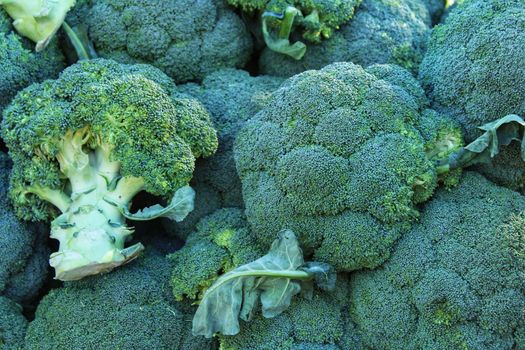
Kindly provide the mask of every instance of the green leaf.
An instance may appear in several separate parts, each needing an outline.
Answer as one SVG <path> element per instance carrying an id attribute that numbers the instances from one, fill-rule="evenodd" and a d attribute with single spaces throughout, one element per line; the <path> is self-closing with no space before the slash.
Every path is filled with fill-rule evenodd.
<path id="1" fill-rule="evenodd" d="M 297 60 L 302 59 L 306 51 L 306 45 L 299 41 L 291 44 L 289 39 L 292 29 L 295 17 L 298 16 L 302 16 L 301 12 L 294 7 L 288 6 L 283 14 L 278 14 L 268 11 L 263 13 L 262 18 L 262 30 L 264 39 L 266 44 L 271 50 L 291 57 Z M 278 20 L 280 23 L 280 29 L 277 37 L 273 36 L 268 29 L 268 19 Z"/>
<path id="2" fill-rule="evenodd" d="M 178 222 L 182 221 L 194 208 L 195 191 L 189 186 L 184 186 L 176 191 L 169 205 L 165 207 L 158 204 L 140 210 L 135 213 L 131 213 L 127 207 L 122 205 L 119 205 L 105 198 L 107 202 L 118 207 L 122 215 L 128 219 L 136 221 L 147 221 L 161 217 L 165 217 Z"/>
<path id="3" fill-rule="evenodd" d="M 517 141 L 521 143 L 521 158 L 525 160 L 525 121 L 520 116 L 514 115 L 508 115 L 479 127 L 479 129 L 485 131 L 482 135 L 466 146 L 458 151 L 452 154 L 438 166 L 447 170 L 474 165 L 474 164 L 487 163 L 491 161 L 500 151 L 500 146 L 507 146 L 513 141 Z"/>
<path id="4" fill-rule="evenodd" d="M 292 297 L 300 292 L 302 284 L 316 280 L 321 281 L 324 287 L 335 287 L 335 272 L 325 264 L 304 264 L 303 255 L 296 237 L 292 231 L 287 230 L 279 233 L 278 239 L 273 242 L 268 254 L 248 264 L 239 267 L 221 276 L 204 294 L 193 320 L 193 335 L 202 335 L 208 338 L 219 332 L 225 335 L 236 335 L 240 330 L 238 318 L 249 321 L 260 299 L 263 316 L 267 318 L 275 317 L 287 309 L 290 305 Z"/>

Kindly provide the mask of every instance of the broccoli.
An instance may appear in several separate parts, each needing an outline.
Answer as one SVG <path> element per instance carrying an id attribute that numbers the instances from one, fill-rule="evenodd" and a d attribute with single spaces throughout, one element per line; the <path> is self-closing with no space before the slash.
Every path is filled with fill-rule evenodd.
<path id="1" fill-rule="evenodd" d="M 186 304 L 173 302 L 170 295 L 169 280 L 170 265 L 164 257 L 153 250 L 147 250 L 145 255 L 141 257 L 134 263 L 107 275 L 89 277 L 81 281 L 67 282 L 63 288 L 52 290 L 41 302 L 36 313 L 35 320 L 30 323 L 26 337 L 26 349 L 152 349 L 197 350 L 214 349 L 213 343 L 202 337 L 191 337 L 191 315 L 194 309 Z"/>
<path id="2" fill-rule="evenodd" d="M 352 322 L 348 316 L 349 285 L 345 276 L 340 275 L 334 292 L 321 292 L 316 289 L 310 299 L 300 295 L 293 300 L 291 306 L 280 315 L 270 319 L 257 315 L 249 322 L 242 322 L 241 332 L 234 336 L 218 335 L 221 349 L 228 350 L 268 350 L 272 349 L 289 350 L 337 350 L 358 349 L 359 342 L 355 339 L 356 335 Z"/>
<path id="3" fill-rule="evenodd" d="M 525 75 L 525 46 L 515 44 L 525 41 L 525 3 L 521 0 L 471 0 L 457 6 L 444 23 L 436 27 L 432 33 L 428 51 L 421 65 L 420 78 L 431 100 L 434 109 L 447 114 L 460 122 L 464 130 L 466 141 L 471 142 L 483 133 L 477 127 L 510 114 L 525 115 L 525 86 L 517 78 Z M 513 189 L 521 189 L 525 183 L 524 179 L 525 167 L 524 163 L 515 159 L 515 155 L 519 153 L 519 146 L 511 144 L 494 161 L 494 166 L 477 167 L 481 172 L 495 182 Z"/>
<path id="4" fill-rule="evenodd" d="M 22 311 L 21 307 L 6 297 L 0 296 L 0 348 L 5 350 L 14 349 L 22 349 L 24 344 L 24 339 L 27 327 L 27 321 L 23 316 L 21 312 Z"/>
<path id="5" fill-rule="evenodd" d="M 247 120 L 252 117 L 265 105 L 271 94 L 282 82 L 283 78 L 264 76 L 252 77 L 245 71 L 230 69 L 224 69 L 208 75 L 200 85 L 192 83 L 178 86 L 178 91 L 188 94 L 202 102 L 210 114 L 218 133 L 219 146 L 217 151 L 213 157 L 197 160 L 192 185 L 196 190 L 195 209 L 181 224 L 170 220 L 164 220 L 166 230 L 180 238 L 184 239 L 193 231 L 198 220 L 222 207 L 244 207 L 241 191 L 241 184 L 236 172 L 233 156 L 233 142 L 238 131 Z"/>
<path id="6" fill-rule="evenodd" d="M 2 134 L 14 163 L 11 176 L 10 193 L 17 215 L 24 220 L 52 220 L 51 237 L 60 241 L 59 251 L 51 255 L 50 263 L 55 269 L 57 279 L 70 280 L 110 270 L 135 258 L 143 247 L 140 243 L 124 249 L 124 245 L 134 230 L 126 225 L 125 219 L 146 220 L 165 215 L 180 221 L 192 209 L 194 192 L 187 184 L 191 178 L 196 157 L 212 155 L 217 146 L 216 133 L 203 106 L 194 99 L 167 95 L 175 89 L 171 80 L 158 69 L 145 65 L 123 65 L 110 60 L 99 59 L 81 62 L 64 70 L 58 79 L 32 85 L 18 94 L 4 114 Z M 134 196 L 142 190 L 156 196 L 173 197 L 167 208 L 156 205 L 132 214 L 128 210 Z"/>
<path id="7" fill-rule="evenodd" d="M 0 293 L 21 304 L 30 304 L 37 296 L 47 276 L 49 249 L 46 244 L 46 228 L 41 224 L 21 222 L 14 213 L 8 200 L 8 178 L 11 167 L 8 156 L 0 152 Z"/>
<path id="8" fill-rule="evenodd" d="M 314 253 L 314 260 L 328 263 L 343 271 L 377 267 L 388 259 L 392 245 L 418 216 L 417 204 L 426 201 L 432 194 L 439 180 L 434 161 L 436 155 L 444 156 L 461 146 L 460 129 L 451 122 L 441 124 L 442 130 L 432 133 L 419 131 L 417 127 L 429 125 L 424 92 L 408 71 L 394 65 L 376 65 L 365 69 L 351 63 L 336 63 L 317 71 L 308 71 L 287 80 L 273 95 L 267 106 L 245 125 L 237 137 L 234 152 L 238 172 L 242 182 L 247 218 L 261 245 L 267 247 L 281 229 L 290 229 L 299 235 L 299 239 L 306 254 Z"/>
<path id="9" fill-rule="evenodd" d="M 98 1 L 84 0 L 71 13 L 67 20 L 73 25 L 84 24 L 97 52 L 101 57 L 110 58 L 123 63 L 149 63 L 161 69 L 178 83 L 203 79 L 206 74 L 221 68 L 233 67 L 242 68 L 250 59 L 252 48 L 252 39 L 242 20 L 220 0 L 176 0 L 172 1 L 156 0 L 102 0 Z"/>
<path id="10" fill-rule="evenodd" d="M 490 182 L 478 174 L 467 172 L 458 186 L 449 191 L 441 190 L 425 206 L 419 222 L 400 239 L 389 261 L 382 267 L 373 271 L 358 272 L 352 277 L 350 290 L 351 314 L 366 347 L 379 350 L 414 349 L 474 349 L 478 350 L 521 349 L 525 347 L 523 335 L 525 331 L 525 257 L 524 253 L 525 243 L 525 199 L 519 194 Z"/>
<path id="11" fill-rule="evenodd" d="M 49 43 L 53 36 L 58 30 L 62 24 L 68 11 L 74 6 L 76 0 L 63 0 L 59 1 L 53 0 L 0 0 L 0 4 L 5 10 L 14 20 L 13 25 L 19 34 L 30 39 L 36 43 L 36 51 L 42 51 Z"/>
<path id="12" fill-rule="evenodd" d="M 262 52 L 259 62 L 261 73 L 271 75 L 289 77 L 309 69 L 319 69 L 331 63 L 347 61 L 364 66 L 375 64 L 393 63 L 398 64 L 416 73 L 426 48 L 426 42 L 429 34 L 431 21 L 428 10 L 420 0 L 363 0 L 352 19 L 339 30 L 334 33 L 330 39 L 316 45 L 310 45 L 304 57 L 299 61 L 266 49 Z"/>
<path id="13" fill-rule="evenodd" d="M 296 41 L 291 45 L 290 41 L 294 36 L 301 37 L 310 42 L 318 43 L 323 39 L 327 39 L 331 37 L 334 31 L 350 19 L 353 15 L 361 0 L 345 0 L 341 1 L 323 0 L 226 0 L 230 4 L 240 8 L 245 14 L 261 18 L 253 20 L 261 22 L 262 26 L 261 30 L 266 44 L 270 50 L 289 56 L 296 60 L 300 60 L 305 54 L 307 47 L 302 41 Z"/>
<path id="14" fill-rule="evenodd" d="M 35 82 L 39 82 L 49 78 L 55 78 L 65 66 L 64 58 L 57 45 L 55 40 L 52 41 L 45 51 L 38 53 L 32 51 L 30 41 L 19 36 L 13 29 L 10 18 L 4 10 L 0 8 L 0 116 L 5 107 L 15 95 L 20 90 Z"/>

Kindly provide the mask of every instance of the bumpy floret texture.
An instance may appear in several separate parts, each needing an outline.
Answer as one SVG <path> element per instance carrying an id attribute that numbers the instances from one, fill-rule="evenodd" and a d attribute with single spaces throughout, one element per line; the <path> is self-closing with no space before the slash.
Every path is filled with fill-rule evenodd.
<path id="1" fill-rule="evenodd" d="M 181 238 L 187 237 L 194 229 L 197 222 L 203 217 L 222 207 L 244 207 L 241 192 L 241 184 L 236 171 L 233 156 L 233 144 L 235 136 L 245 122 L 256 114 L 266 104 L 271 94 L 283 82 L 282 78 L 265 76 L 251 77 L 248 72 L 232 69 L 223 69 L 208 75 L 200 85 L 192 83 L 178 86 L 178 91 L 185 93 L 199 100 L 210 113 L 214 126 L 218 131 L 219 146 L 215 155 L 209 158 L 197 160 L 192 185 L 197 191 L 194 211 L 181 223 L 166 220 L 164 223 L 167 231 Z"/>
<path id="2" fill-rule="evenodd" d="M 23 316 L 21 307 L 6 297 L 0 296 L 0 349 L 22 349 L 24 344 L 24 338 L 27 327 L 27 321 Z"/>
<path id="3" fill-rule="evenodd" d="M 194 233 L 190 234 L 183 248 L 170 255 L 170 260 L 174 266 L 171 281 L 175 299 L 180 300 L 184 298 L 195 299 L 202 297 L 202 293 L 222 274 L 234 268 L 248 263 L 257 259 L 264 254 L 264 249 L 260 247 L 254 236 L 249 229 L 243 211 L 237 208 L 223 208 L 200 220 Z"/>
<path id="4" fill-rule="evenodd" d="M 525 198 L 516 192 L 497 186 L 476 173 L 466 173 L 459 185 L 451 190 L 440 190 L 425 207 L 419 222 L 398 243 L 390 260 L 378 270 L 356 273 L 351 280 L 351 312 L 365 346 L 369 348 L 391 350 L 430 349 L 470 349 L 485 350 L 522 349 L 525 323 L 525 230 Z"/>
<path id="5" fill-rule="evenodd" d="M 21 222 L 16 216 L 8 200 L 8 178 L 11 164 L 6 154 L 0 153 L 0 294 L 6 295 L 11 299 L 23 304 L 31 302 L 38 294 L 48 274 L 48 260 L 49 250 L 46 245 L 46 228 L 41 225 Z"/>
<path id="6" fill-rule="evenodd" d="M 175 94 L 172 80 L 156 68 L 146 65 L 124 65 L 111 60 L 97 59 L 78 63 L 63 71 L 58 79 L 32 85 L 17 95 L 4 114 L 3 127 L 3 137 L 9 149 L 14 165 L 11 178 L 11 194 L 18 216 L 27 220 L 42 220 L 54 215 L 54 207 L 36 196 L 26 193 L 29 186 L 37 186 L 58 190 L 65 188 L 67 182 L 62 173 L 55 157 L 62 138 L 70 129 L 75 131 L 88 127 L 94 141 L 111 146 L 111 160 L 120 162 L 120 175 L 124 177 L 141 177 L 144 181 L 144 190 L 156 196 L 169 195 L 178 188 L 187 184 L 192 176 L 195 158 L 213 154 L 217 146 L 216 131 L 212 128 L 209 115 L 201 104 L 194 99 Z"/>
<path id="7" fill-rule="evenodd" d="M 264 74 L 289 77 L 309 69 L 320 69 L 330 63 L 348 61 L 364 66 L 375 64 L 396 63 L 416 73 L 426 48 L 426 43 L 429 34 L 430 18 L 428 10 L 419 0 L 364 0 L 351 20 L 340 28 L 330 39 L 316 45 L 309 45 L 305 56 L 299 61 L 274 52 L 268 49 L 264 50 L 259 62 L 260 68 Z"/>
<path id="8" fill-rule="evenodd" d="M 424 135 L 417 130 L 425 104 L 424 93 L 410 73 L 400 67 L 388 65 L 371 67 L 367 70 L 350 63 L 336 63 L 318 71 L 308 71 L 287 80 L 273 95 L 267 106 L 245 125 L 235 141 L 235 160 L 242 183 L 247 217 L 258 240 L 268 245 L 280 229 L 291 229 L 296 233 L 307 254 L 315 252 L 315 260 L 327 262 L 344 271 L 376 267 L 387 259 L 392 245 L 401 233 L 419 215 L 415 205 L 428 199 L 436 186 L 437 178 L 433 164 L 426 155 Z"/>
<path id="9" fill-rule="evenodd" d="M 21 90 L 32 83 L 43 81 L 44 79 L 55 78 L 65 66 L 64 58 L 55 41 L 52 41 L 48 47 L 43 51 L 39 53 L 34 53 L 34 45 L 27 39 L 20 37 L 13 28 L 11 24 L 11 18 L 0 7 L 0 116 L 2 111 L 19 90 Z"/>
<path id="10" fill-rule="evenodd" d="M 486 1 L 470 0 L 457 6 L 443 24 L 436 27 L 429 43 L 429 48 L 421 67 L 420 77 L 435 109 L 448 114 L 460 122 L 465 132 L 465 140 L 470 142 L 482 133 L 477 127 L 510 114 L 525 115 L 525 87 L 520 81 L 520 77 L 525 76 L 525 48 L 517 43 L 525 41 L 525 2 L 521 0 L 490 0 Z M 523 179 L 525 167 L 521 159 L 515 159 L 519 146 L 510 145 L 495 160 L 493 165 L 479 169 L 493 181 L 513 189 L 521 189 L 525 183 Z"/>
<path id="11" fill-rule="evenodd" d="M 173 1 L 155 0 L 104 0 L 100 1 L 84 1 L 79 8 L 70 15 L 73 24 L 86 23 L 89 36 L 100 56 L 126 63 L 149 63 L 161 69 L 177 82 L 200 80 L 208 73 L 223 67 L 243 67 L 249 59 L 252 49 L 251 37 L 240 18 L 220 0 L 177 0 Z"/>
<path id="12" fill-rule="evenodd" d="M 26 347 L 33 349 L 63 349 L 67 348 L 90 349 L 161 349 L 200 350 L 213 349 L 212 344 L 204 338 L 195 338 L 190 336 L 191 326 L 190 318 L 193 308 L 183 304 L 173 302 L 169 287 L 169 277 L 170 265 L 163 256 L 152 250 L 132 264 L 126 266 L 110 274 L 87 278 L 79 282 L 69 282 L 62 288 L 52 290 L 42 301 L 37 310 L 35 320 L 30 323 L 26 339 Z"/>
<path id="13" fill-rule="evenodd" d="M 258 312 L 250 322 L 241 322 L 241 332 L 234 336 L 225 336 L 219 335 L 219 341 L 222 349 L 235 350 L 268 350 L 272 349 L 289 350 L 330 350 L 357 349 L 358 342 L 355 336 L 354 326 L 348 316 L 348 310 L 347 306 L 349 286 L 347 277 L 342 275 L 338 277 L 336 290 L 332 292 L 324 292 L 314 291 L 312 297 L 300 296 L 294 298 L 289 308 L 283 313 L 271 319 L 264 318 Z"/>

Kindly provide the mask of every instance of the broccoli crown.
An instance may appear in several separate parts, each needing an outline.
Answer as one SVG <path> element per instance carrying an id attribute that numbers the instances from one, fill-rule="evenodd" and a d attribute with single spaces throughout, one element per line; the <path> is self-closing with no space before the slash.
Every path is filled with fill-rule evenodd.
<path id="1" fill-rule="evenodd" d="M 319 69 L 331 63 L 347 61 L 364 66 L 375 64 L 395 63 L 416 73 L 426 48 L 426 43 L 429 33 L 430 20 L 428 9 L 418 0 L 363 0 L 352 19 L 333 34 L 331 38 L 315 45 L 310 45 L 303 58 L 298 61 L 287 56 L 276 53 L 268 49 L 264 50 L 259 61 L 259 66 L 262 73 L 270 75 L 289 77 L 309 69 Z"/>
<path id="2" fill-rule="evenodd" d="M 342 271 L 376 267 L 387 259 L 392 245 L 401 233 L 419 215 L 415 205 L 429 199 L 437 183 L 437 176 L 433 163 L 426 153 L 424 136 L 417 129 L 424 107 L 424 95 L 416 80 L 405 70 L 396 66 L 373 66 L 366 70 L 351 63 L 336 63 L 317 71 L 308 71 L 287 80 L 273 95 L 267 106 L 246 124 L 236 139 L 235 160 L 242 183 L 247 217 L 259 240 L 268 246 L 275 234 L 282 229 L 290 229 L 298 234 L 306 254 L 315 252 L 315 260 L 327 262 Z"/>
<path id="3" fill-rule="evenodd" d="M 187 305 L 172 302 L 168 285 L 170 267 L 168 261 L 161 255 L 151 250 L 133 264 L 126 266 L 111 274 L 87 278 L 78 282 L 68 282 L 63 288 L 52 290 L 42 301 L 37 310 L 35 320 L 30 323 L 26 338 L 26 348 L 35 349 L 159 349 L 200 350 L 213 349 L 212 344 L 203 338 L 191 338 L 191 323 L 189 319 L 193 309 Z"/>
<path id="4" fill-rule="evenodd" d="M 345 0 L 341 1 L 325 0 L 227 0 L 228 3 L 239 8 L 248 13 L 268 11 L 280 15 L 284 14 L 286 8 L 292 6 L 300 11 L 300 17 L 293 23 L 301 29 L 295 29 L 305 39 L 312 42 L 318 42 L 322 39 L 331 37 L 332 33 L 352 17 L 361 0 Z"/>
<path id="5" fill-rule="evenodd" d="M 223 208 L 200 220 L 194 233 L 190 234 L 183 248 L 168 256 L 174 267 L 171 280 L 174 295 L 176 300 L 181 300 L 185 297 L 192 299 L 202 298 L 202 293 L 222 274 L 238 266 L 243 265 L 255 260 L 263 255 L 264 249 L 259 246 L 253 235 L 249 230 L 243 211 L 237 208 Z"/>
<path id="6" fill-rule="evenodd" d="M 447 18 L 445 22 L 434 29 L 429 44 L 429 48 L 421 67 L 420 77 L 435 108 L 448 113 L 461 123 L 465 131 L 465 138 L 468 143 L 481 134 L 479 126 L 509 114 L 523 115 L 525 111 L 525 86 L 517 81 L 517 77 L 525 76 L 525 50 L 524 46 L 515 44 L 525 40 L 525 2 L 521 0 L 471 0 L 459 5 Z"/>
<path id="7" fill-rule="evenodd" d="M 525 257 L 523 253 L 525 246 L 524 216 L 525 200 L 520 194 L 495 185 L 476 173 L 466 173 L 457 187 L 449 191 L 441 190 L 426 204 L 419 222 L 400 239 L 389 261 L 378 270 L 357 272 L 351 279 L 351 313 L 364 343 L 368 348 L 393 350 L 400 349 L 474 349 L 478 350 L 523 349 L 523 336 L 525 329 Z"/>
<path id="8" fill-rule="evenodd" d="M 234 336 L 219 335 L 220 349 L 229 350 L 268 350 L 272 349 L 289 350 L 338 350 L 355 349 L 353 345 L 359 343 L 347 340 L 355 333 L 350 325 L 351 321 L 347 316 L 348 312 L 347 305 L 349 288 L 348 279 L 341 275 L 338 279 L 336 290 L 332 292 L 322 292 L 315 290 L 311 297 L 301 296 L 294 298 L 290 307 L 283 313 L 273 318 L 264 318 L 258 313 L 248 322 L 242 322 L 240 333 Z"/>
<path id="9" fill-rule="evenodd" d="M 8 156 L 0 152 L 0 293 L 19 303 L 27 303 L 36 297 L 47 276 L 48 258 L 49 250 L 46 246 L 45 228 L 41 225 L 22 222 L 17 218 L 8 202 L 8 177 L 11 166 Z"/>
<path id="10" fill-rule="evenodd" d="M 24 344 L 24 338 L 27 327 L 27 321 L 23 316 L 21 307 L 6 297 L 0 296 L 0 349 L 22 349 Z"/>
<path id="11" fill-rule="evenodd" d="M 221 207 L 244 207 L 241 192 L 241 184 L 236 172 L 233 156 L 233 141 L 238 131 L 247 120 L 252 117 L 265 105 L 273 91 L 277 89 L 282 82 L 282 78 L 265 76 L 251 77 L 246 71 L 230 69 L 223 69 L 210 74 L 205 78 L 201 85 L 191 83 L 179 86 L 178 90 L 198 99 L 204 105 L 211 115 L 213 123 L 218 132 L 219 146 L 215 155 L 209 158 L 197 160 L 192 185 L 197 189 L 197 194 L 194 211 L 181 223 L 165 220 L 165 226 L 168 231 L 179 237 L 184 238 L 193 231 L 198 220 Z M 207 194 L 201 193 L 200 188 Z"/>
<path id="12" fill-rule="evenodd" d="M 39 82 L 49 78 L 55 78 L 65 66 L 64 58 L 57 45 L 56 41 L 52 41 L 50 45 L 44 51 L 37 53 L 34 52 L 30 41 L 19 36 L 13 29 L 10 18 L 3 9 L 0 8 L 0 115 L 5 107 L 15 95 L 20 90 L 35 82 Z"/>
<path id="13" fill-rule="evenodd" d="M 510 114 L 525 115 L 525 86 L 517 81 L 517 77 L 525 76 L 525 47 L 516 43 L 525 41 L 525 2 L 521 0 L 491 0 L 485 1 L 469 0 L 457 6 L 444 23 L 436 27 L 429 43 L 429 49 L 423 61 L 420 73 L 420 78 L 436 110 L 446 113 L 461 123 L 465 133 L 465 138 L 468 143 L 483 133 L 477 127 Z M 525 169 L 519 155 L 518 145 L 511 145 L 503 148 L 491 165 L 480 166 L 476 168 L 494 182 L 516 190 L 523 188 Z"/>
<path id="14" fill-rule="evenodd" d="M 187 98 L 169 98 L 167 91 L 173 84 L 163 73 L 152 67 L 144 65 L 122 65 L 110 60 L 99 59 L 81 62 L 64 70 L 58 79 L 31 86 L 19 93 L 4 113 L 3 136 L 14 162 L 11 180 L 11 193 L 18 216 L 25 219 L 45 219 L 54 214 L 53 206 L 31 193 L 30 188 L 47 188 L 53 190 L 66 189 L 69 166 L 79 168 L 75 146 L 82 150 L 100 148 L 109 154 L 109 161 L 120 163 L 120 176 L 144 179 L 144 190 L 155 195 L 167 195 L 190 181 L 196 157 L 212 155 L 217 146 L 217 139 L 206 111 L 196 100 Z M 62 147 L 68 142 L 72 144 L 68 147 Z M 68 151 L 74 154 L 70 158 Z"/>
<path id="15" fill-rule="evenodd" d="M 251 37 L 240 18 L 219 0 L 176 0 L 172 1 L 156 0 L 103 0 L 101 1 L 83 1 L 75 14 L 75 9 L 71 16 L 73 24 L 80 22 L 84 23 L 99 55 L 126 63 L 149 63 L 161 69 L 177 82 L 200 80 L 209 72 L 225 67 L 243 67 L 250 57 L 252 49 Z"/>

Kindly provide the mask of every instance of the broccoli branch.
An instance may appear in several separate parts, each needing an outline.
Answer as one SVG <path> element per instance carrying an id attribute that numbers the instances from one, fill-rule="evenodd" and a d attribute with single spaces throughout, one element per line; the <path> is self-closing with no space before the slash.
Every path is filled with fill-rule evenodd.
<path id="1" fill-rule="evenodd" d="M 265 42 L 270 49 L 276 52 L 287 55 L 297 60 L 301 60 L 306 51 L 306 45 L 300 41 L 296 42 L 292 45 L 290 42 L 290 37 L 294 22 L 295 17 L 299 15 L 302 16 L 301 12 L 294 7 L 288 6 L 283 14 L 278 14 L 273 12 L 267 11 L 262 14 L 262 29 Z M 280 24 L 277 37 L 273 37 L 268 28 L 268 21 L 273 20 L 271 19 L 280 21 Z"/>

